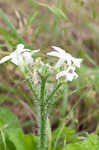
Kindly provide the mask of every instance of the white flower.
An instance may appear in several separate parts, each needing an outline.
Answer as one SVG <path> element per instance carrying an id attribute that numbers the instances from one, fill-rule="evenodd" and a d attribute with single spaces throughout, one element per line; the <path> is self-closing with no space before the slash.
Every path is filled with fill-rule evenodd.
<path id="1" fill-rule="evenodd" d="M 51 47 L 56 50 L 56 52 L 54 51 L 47 53 L 47 55 L 59 57 L 59 60 L 56 65 L 56 68 L 60 67 L 65 61 L 66 61 L 68 65 L 71 65 L 71 57 L 73 57 L 69 54 L 65 52 L 65 51 L 58 47 L 54 46 Z"/>
<path id="2" fill-rule="evenodd" d="M 56 68 L 58 68 L 62 65 L 63 65 L 64 62 L 66 62 L 68 66 L 71 66 L 73 62 L 73 64 L 77 67 L 80 67 L 80 62 L 81 64 L 82 59 L 75 58 L 70 55 L 72 54 L 67 53 L 62 49 L 58 47 L 54 46 L 51 47 L 55 50 L 57 51 L 53 51 L 46 54 L 52 56 L 55 56 L 59 58 L 59 60 L 56 65 Z"/>
<path id="3" fill-rule="evenodd" d="M 66 81 L 72 81 L 73 79 L 77 79 L 78 77 L 77 73 L 75 72 L 73 71 L 75 71 L 75 67 L 69 66 L 67 69 L 67 70 L 59 72 L 56 76 L 56 79 L 58 79 L 63 76 L 65 76 L 66 77 Z"/>
<path id="4" fill-rule="evenodd" d="M 32 56 L 35 52 L 39 52 L 41 50 L 36 50 L 32 51 L 28 49 L 24 49 L 24 45 L 23 44 L 19 44 L 17 47 L 17 49 L 8 56 L 6 56 L 0 60 L 0 64 L 1 64 L 9 60 L 11 60 L 11 62 L 19 66 L 21 66 L 27 64 L 32 64 L 33 63 L 33 59 Z"/>
<path id="5" fill-rule="evenodd" d="M 72 61 L 76 67 L 80 68 L 80 64 L 82 61 L 82 59 L 78 58 L 76 58 L 72 57 Z"/>

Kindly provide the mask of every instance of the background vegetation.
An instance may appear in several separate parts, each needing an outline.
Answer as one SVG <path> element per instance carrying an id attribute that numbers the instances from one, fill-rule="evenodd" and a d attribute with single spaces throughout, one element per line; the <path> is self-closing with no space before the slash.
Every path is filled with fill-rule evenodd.
<path id="1" fill-rule="evenodd" d="M 63 91 L 61 91 L 57 99 L 50 118 L 51 122 L 51 126 L 53 131 L 53 136 L 58 132 L 60 125 L 61 120 L 64 119 L 66 127 L 61 134 L 62 137 L 64 137 L 63 133 L 67 133 L 64 136 L 71 135 L 70 137 L 66 137 L 67 143 L 72 141 L 72 144 L 67 146 L 67 150 L 68 150 L 74 146 L 76 138 L 78 142 L 78 135 L 83 134 L 85 139 L 86 139 L 87 133 L 99 133 L 99 67 L 99 5 L 99 0 L 93 1 L 83 0 L 53 0 L 49 1 L 41 0 L 36 1 L 32 0 L 12 0 L 14 1 L 8 0 L 4 1 L 0 0 L 0 58 L 8 54 L 15 49 L 17 44 L 22 43 L 28 48 L 35 49 L 40 48 L 42 52 L 50 51 L 52 45 L 58 46 L 64 49 L 69 52 L 74 56 L 83 58 L 83 63 L 81 67 L 78 71 L 79 75 L 79 78 L 66 86 Z M 17 134 L 29 133 L 37 133 L 37 127 L 35 123 L 36 116 L 34 112 L 31 111 L 36 109 L 31 107 L 31 101 L 32 97 L 31 93 L 25 83 L 23 78 L 18 70 L 15 66 L 11 64 L 7 65 L 3 63 L 0 67 L 0 121 L 4 119 L 1 117 L 5 114 L 1 114 L 3 113 L 7 114 L 8 109 L 4 111 L 5 107 L 9 108 L 11 112 L 8 113 L 13 112 L 17 117 L 23 130 Z M 86 145 L 90 145 L 90 141 L 85 140 L 82 147 L 80 144 L 76 144 L 76 148 L 83 150 L 84 144 Z M 97 135 L 91 134 L 89 138 L 95 138 L 97 144 Z M 13 138 L 11 134 L 7 134 L 10 138 L 11 142 Z M 24 135 L 28 138 L 33 135 Z M 23 136 L 22 134 L 21 138 L 25 140 Z M 18 145 L 12 145 L 18 148 Z M 72 126 L 74 129 L 69 128 Z M 35 139 L 36 137 L 32 137 Z M 30 149 L 29 147 L 26 149 Z"/>

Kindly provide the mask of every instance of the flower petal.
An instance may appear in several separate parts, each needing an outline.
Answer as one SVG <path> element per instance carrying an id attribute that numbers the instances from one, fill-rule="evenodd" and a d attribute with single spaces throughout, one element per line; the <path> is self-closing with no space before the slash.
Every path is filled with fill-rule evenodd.
<path id="1" fill-rule="evenodd" d="M 59 78 L 66 75 L 66 71 L 62 71 L 60 72 L 56 75 L 56 79 L 60 79 Z"/>
<path id="2" fill-rule="evenodd" d="M 24 45 L 22 44 L 18 44 L 17 47 L 18 50 L 23 49 L 24 49 Z"/>
<path id="3" fill-rule="evenodd" d="M 25 49 L 24 51 L 24 45 L 23 44 L 19 44 L 18 43 L 17 48 L 13 53 L 20 53 L 26 51 Z"/>
<path id="4" fill-rule="evenodd" d="M 47 55 L 51 56 L 55 56 L 61 58 L 61 55 L 57 52 L 52 51 L 52 52 L 47 53 Z"/>
<path id="5" fill-rule="evenodd" d="M 58 68 L 64 63 L 64 59 L 61 59 L 61 57 L 57 63 L 56 63 L 55 67 Z"/>
<path id="6" fill-rule="evenodd" d="M 74 79 L 77 79 L 78 78 L 78 74 L 75 72 L 72 74 L 74 75 Z"/>
<path id="7" fill-rule="evenodd" d="M 3 57 L 0 61 L 0 65 L 1 64 L 9 60 L 10 58 L 11 60 L 11 56 L 10 55 L 8 56 Z"/>
<path id="8" fill-rule="evenodd" d="M 66 76 L 66 81 L 72 81 L 74 76 L 73 75 L 72 73 L 67 73 Z"/>
<path id="9" fill-rule="evenodd" d="M 78 58 L 76 58 L 72 57 L 72 60 L 75 66 L 79 68 L 80 68 L 80 64 L 82 61 L 82 59 Z"/>
<path id="10" fill-rule="evenodd" d="M 62 55 L 65 55 L 66 52 L 62 49 L 58 47 L 54 46 L 51 47 L 54 49 Z"/>
<path id="11" fill-rule="evenodd" d="M 28 64 L 32 64 L 33 62 L 32 54 L 29 52 L 23 52 L 25 53 L 15 55 L 11 60 L 11 62 L 19 66 L 22 66 Z"/>
<path id="12" fill-rule="evenodd" d="M 22 56 L 23 58 L 24 64 L 32 64 L 33 62 L 32 54 L 29 52 L 24 52 Z"/>
<path id="13" fill-rule="evenodd" d="M 48 55 L 52 55 L 52 56 L 55 56 L 58 57 L 64 60 L 64 62 L 67 62 L 67 64 L 70 66 L 72 64 L 72 57 L 71 54 L 67 53 L 63 49 L 61 49 L 62 48 L 56 47 L 56 46 L 52 46 L 52 48 L 54 48 L 57 51 L 56 53 L 53 50 L 52 52 L 48 53 Z M 56 54 L 57 53 L 57 54 Z"/>
<path id="14" fill-rule="evenodd" d="M 20 59 L 18 56 L 14 55 L 11 60 L 11 62 L 18 66 L 18 62 Z M 20 55 L 20 57 L 21 57 L 21 56 Z"/>
<path id="15" fill-rule="evenodd" d="M 73 79 L 77 79 L 78 77 L 77 73 L 75 72 L 69 73 L 71 72 L 67 72 L 66 75 L 66 81 L 72 81 Z"/>
<path id="16" fill-rule="evenodd" d="M 36 50 L 31 51 L 31 54 L 33 54 L 40 51 L 40 49 Z"/>

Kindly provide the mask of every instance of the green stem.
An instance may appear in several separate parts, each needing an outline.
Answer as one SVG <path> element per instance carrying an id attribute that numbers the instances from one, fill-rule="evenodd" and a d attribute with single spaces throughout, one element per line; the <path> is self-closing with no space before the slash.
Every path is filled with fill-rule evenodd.
<path id="1" fill-rule="evenodd" d="M 21 71 L 26 80 L 29 87 L 32 92 L 34 97 L 38 100 L 39 100 L 38 95 L 37 95 L 35 90 L 34 89 L 32 84 L 30 80 L 31 79 L 27 77 L 27 73 L 26 75 L 24 68 L 23 71 L 21 68 Z M 27 69 L 28 69 L 28 68 L 27 67 Z M 31 73 L 31 72 L 30 71 L 30 73 Z"/>
<path id="2" fill-rule="evenodd" d="M 46 123 L 47 117 L 47 113 L 45 101 L 44 97 L 45 93 L 45 90 L 46 78 L 42 78 L 41 88 L 40 101 L 40 137 L 39 150 L 46 150 L 46 144 L 47 138 L 46 129 L 46 125 L 47 121 Z"/>
<path id="3" fill-rule="evenodd" d="M 46 122 L 47 124 L 46 119 L 47 121 L 46 113 L 44 112 L 41 113 L 40 127 L 40 150 L 46 150 L 46 143 L 47 145 L 46 141 L 47 143 L 47 139 L 46 126 Z"/>
<path id="4" fill-rule="evenodd" d="M 56 86 L 56 87 L 48 97 L 46 100 L 46 103 L 48 103 L 51 98 L 52 100 L 52 98 L 56 92 L 60 87 L 62 84 L 63 83 L 61 83 Z"/>

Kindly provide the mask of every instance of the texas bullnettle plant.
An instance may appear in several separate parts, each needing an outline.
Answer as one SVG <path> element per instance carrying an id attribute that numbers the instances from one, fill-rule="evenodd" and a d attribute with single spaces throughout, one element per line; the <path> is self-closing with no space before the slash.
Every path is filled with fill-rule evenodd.
<path id="1" fill-rule="evenodd" d="M 51 57 L 52 56 L 58 57 L 58 61 L 54 66 L 54 62 L 49 63 L 45 63 L 46 61 L 47 60 L 43 61 L 42 60 L 37 54 L 40 53 L 40 50 L 33 50 L 25 49 L 23 44 L 19 44 L 17 47 L 17 49 L 9 55 L 4 57 L 0 60 L 0 64 L 4 63 L 9 60 L 10 61 L 19 67 L 27 82 L 28 86 L 29 86 L 31 91 L 33 94 L 33 100 L 35 101 L 35 105 L 37 108 L 37 113 L 38 117 L 37 121 L 38 127 L 38 134 L 40 138 L 38 148 L 40 150 L 46 150 L 48 146 L 48 125 L 50 112 L 52 107 L 51 107 L 55 100 L 55 98 L 57 95 L 60 89 L 62 89 L 64 85 L 66 82 L 71 81 L 78 78 L 78 74 L 76 73 L 76 69 L 77 67 L 80 68 L 80 65 L 82 61 L 82 59 L 73 57 L 68 53 L 67 53 L 59 47 L 53 46 L 51 47 L 55 50 L 48 53 L 47 52 L 47 56 Z"/>

